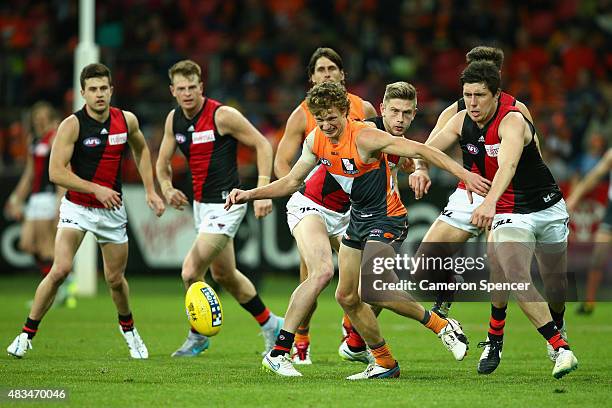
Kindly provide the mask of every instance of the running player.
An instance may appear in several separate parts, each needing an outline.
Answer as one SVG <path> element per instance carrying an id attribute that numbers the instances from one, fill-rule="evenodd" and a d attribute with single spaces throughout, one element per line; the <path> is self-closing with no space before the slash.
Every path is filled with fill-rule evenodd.
<path id="1" fill-rule="evenodd" d="M 567 200 L 567 206 L 570 213 L 576 210 L 583 196 L 590 192 L 605 175 L 611 175 L 610 180 L 611 186 L 608 190 L 608 197 L 609 201 L 605 215 L 594 238 L 595 247 L 591 259 L 590 269 L 587 276 L 586 291 L 586 296 L 585 301 L 580 304 L 577 310 L 578 314 L 591 314 L 595 308 L 597 290 L 603 279 L 605 267 L 608 259 L 609 245 L 612 240 L 612 149 L 609 149 L 604 156 L 590 172 L 575 186 Z"/>
<path id="2" fill-rule="evenodd" d="M 562 291 L 565 287 L 566 247 L 568 232 L 567 223 L 569 219 L 561 193 L 553 177 L 543 161 L 536 144 L 534 126 L 516 107 L 498 102 L 501 91 L 499 71 L 493 63 L 486 61 L 478 61 L 471 64 L 462 72 L 461 81 L 467 109 L 455 114 L 435 137 L 447 146 L 459 140 L 472 144 L 472 164 L 479 173 L 492 180 L 491 190 L 471 214 L 470 222 L 478 229 L 492 228 L 490 239 L 497 267 L 508 282 L 530 282 L 525 291 L 514 291 L 520 307 L 552 348 L 555 364 L 552 373 L 555 378 L 560 378 L 578 367 L 577 361 L 567 342 L 562 336 L 554 322 L 548 307 L 537 290 L 531 283 L 530 270 L 536 244 L 546 247 L 544 251 L 539 251 L 537 258 L 546 291 L 554 292 L 553 288 Z M 492 323 L 487 338 L 486 345 L 478 365 L 478 373 L 489 374 L 498 366 L 501 358 L 501 340 L 496 339 L 495 327 Z"/>
<path id="3" fill-rule="evenodd" d="M 347 378 L 351 380 L 373 378 L 399 377 L 399 367 L 380 334 L 377 321 L 370 307 L 361 301 L 359 290 L 361 252 L 366 242 L 402 243 L 407 231 L 406 211 L 392 185 L 386 153 L 409 157 L 423 157 L 463 179 L 469 191 L 475 190 L 484 195 L 488 187 L 488 181 L 464 169 L 450 158 L 438 150 L 403 138 L 394 137 L 366 124 L 348 119 L 349 100 L 345 89 L 340 84 L 328 82 L 313 86 L 307 97 L 308 107 L 317 120 L 317 128 L 306 137 L 301 157 L 288 175 L 265 187 L 247 191 L 234 189 L 227 198 L 226 208 L 231 209 L 232 205 L 264 197 L 281 197 L 296 191 L 312 169 L 320 162 L 351 198 L 351 221 L 340 246 L 339 257 L 340 278 L 336 294 L 336 298 L 372 351 L 376 360 L 363 372 Z M 419 321 L 438 335 L 457 360 L 463 359 L 467 350 L 467 341 L 456 320 L 445 320 L 426 310 L 403 291 L 396 291 L 397 301 L 381 302 L 379 306 L 391 309 L 400 314 Z M 263 367 L 283 376 L 302 376 L 293 366 L 287 356 L 294 340 L 294 332 L 301 319 L 297 317 L 280 332 L 273 350 L 267 354 L 262 362 Z M 309 301 L 295 312 L 304 314 L 309 310 L 317 294 L 312 292 L 310 296 L 299 296 L 300 300 Z M 299 298 L 294 294 L 292 304 Z"/>
<path id="4" fill-rule="evenodd" d="M 60 217 L 55 245 L 54 262 L 50 271 L 37 288 L 32 307 L 22 331 L 6 349 L 9 354 L 21 359 L 32 346 L 31 341 L 37 331 L 40 322 L 52 304 L 58 288 L 71 271 L 74 257 L 87 231 L 91 232 L 97 239 L 101 249 L 104 263 L 104 275 L 118 313 L 120 331 L 128 346 L 131 357 L 137 359 L 148 359 L 148 351 L 135 327 L 129 303 L 129 289 L 124 274 L 128 256 L 127 217 L 121 194 L 121 160 L 124 152 L 129 144 L 141 175 L 146 192 L 147 205 L 160 217 L 165 209 L 163 202 L 155 192 L 149 151 L 135 114 L 110 106 L 110 100 L 113 90 L 110 70 L 102 64 L 95 63 L 85 67 L 80 74 L 81 94 L 85 100 L 85 107 L 67 118 L 60 124 L 52 147 L 49 167 L 50 181 L 69 190 L 60 205 Z"/>
<path id="5" fill-rule="evenodd" d="M 331 272 L 326 270 L 332 263 L 332 248 L 337 252 L 341 236 L 348 226 L 350 201 L 339 185 L 330 177 L 326 177 L 325 167 L 320 166 L 306 182 L 306 186 L 300 191 L 294 193 L 287 204 L 287 219 L 290 231 L 296 240 L 300 254 L 300 282 L 304 282 L 311 271 L 327 271 L 327 277 L 333 276 L 333 265 Z M 292 113 L 288 119 L 284 134 L 278 146 L 274 164 L 274 168 L 277 178 L 282 178 L 288 174 L 305 137 L 316 127 L 316 122 L 304 100 Z M 312 54 L 307 69 L 307 73 L 311 86 L 328 81 L 344 84 L 345 76 L 342 59 L 336 51 L 330 48 L 320 47 Z M 309 327 L 311 318 L 316 306 L 316 301 L 312 308 L 298 327 L 294 344 L 293 361 L 297 364 L 311 364 Z M 350 106 L 348 118 L 360 120 L 378 115 L 372 104 L 355 95 L 349 93 Z M 361 352 L 357 355 L 345 355 L 344 358 L 367 362 Z M 313 280 L 323 282 L 324 278 L 314 275 Z M 313 236 L 330 238 L 313 240 Z M 344 318 L 344 324 L 348 326 L 348 319 Z"/>
<path id="6" fill-rule="evenodd" d="M 272 165 L 272 148 L 267 140 L 239 111 L 204 96 L 200 66 L 189 59 L 178 62 L 169 69 L 170 89 L 179 106 L 169 112 L 166 119 L 164 134 L 156 166 L 160 186 L 167 203 L 178 210 L 189 204 L 184 193 L 173 187 L 171 161 L 177 145 L 187 159 L 191 168 L 194 199 L 193 206 L 195 226 L 198 235 L 183 263 L 181 276 L 186 290 L 194 282 L 203 281 L 209 266 L 213 279 L 231 294 L 245 310 L 249 312 L 261 327 L 265 342 L 265 352 L 271 349 L 284 320 L 274 315 L 263 303 L 251 281 L 236 268 L 233 239 L 247 211 L 247 205 L 237 206 L 227 213 L 222 206 L 231 189 L 239 186 L 236 155 L 238 141 L 257 150 L 258 186 L 269 184 Z M 191 329 L 183 345 L 173 353 L 173 357 L 189 357 L 196 356 L 209 347 L 210 339 Z M 272 211 L 271 200 L 259 200 L 254 203 L 255 216 L 260 219 Z"/>

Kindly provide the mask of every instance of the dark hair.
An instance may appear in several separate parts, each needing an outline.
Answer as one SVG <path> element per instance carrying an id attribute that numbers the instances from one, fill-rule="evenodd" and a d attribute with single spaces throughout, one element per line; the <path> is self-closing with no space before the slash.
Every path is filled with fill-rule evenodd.
<path id="1" fill-rule="evenodd" d="M 344 71 L 342 58 L 340 56 L 336 51 L 331 48 L 323 47 L 318 47 L 312 55 L 308 64 L 307 69 L 308 79 L 310 79 L 314 73 L 315 69 L 315 65 L 319 58 L 325 57 L 332 61 L 336 65 L 340 71 Z"/>
<path id="2" fill-rule="evenodd" d="M 489 61 L 495 64 L 498 70 L 501 70 L 504 60 L 504 55 L 503 51 L 499 48 L 484 46 L 476 46 L 466 54 L 466 62 L 470 64 L 477 61 Z"/>
<path id="3" fill-rule="evenodd" d="M 386 102 L 391 99 L 399 99 L 412 101 L 416 99 L 417 93 L 416 88 L 412 84 L 402 81 L 397 82 L 393 83 L 387 85 L 383 99 L 383 102 Z"/>
<path id="4" fill-rule="evenodd" d="M 169 69 L 168 73 L 171 84 L 174 76 L 175 75 L 181 75 L 187 78 L 193 75 L 197 76 L 200 82 L 202 81 L 201 70 L 200 66 L 195 62 L 191 60 L 187 59 L 188 60 L 182 60 L 176 63 Z"/>
<path id="5" fill-rule="evenodd" d="M 85 81 L 90 78 L 107 77 L 110 85 L 112 85 L 112 78 L 111 73 L 109 68 L 103 64 L 99 63 L 93 63 L 84 67 L 80 75 L 80 81 L 81 89 L 85 89 Z"/>
<path id="6" fill-rule="evenodd" d="M 338 108 L 343 115 L 347 115 L 349 110 L 350 104 L 346 90 L 342 84 L 331 82 L 323 82 L 312 87 L 308 92 L 306 98 L 306 103 L 309 110 L 313 116 L 323 113 L 334 107 Z"/>
<path id="7" fill-rule="evenodd" d="M 499 71 L 494 63 L 487 61 L 477 61 L 468 65 L 461 74 L 460 80 L 462 86 L 467 83 L 484 83 L 494 96 L 500 88 L 500 78 Z"/>

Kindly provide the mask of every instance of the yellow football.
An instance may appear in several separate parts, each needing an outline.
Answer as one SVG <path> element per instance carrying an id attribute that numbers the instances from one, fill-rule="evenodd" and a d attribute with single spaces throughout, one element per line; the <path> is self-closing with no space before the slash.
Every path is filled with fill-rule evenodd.
<path id="1" fill-rule="evenodd" d="M 204 282 L 196 282 L 191 285 L 187 291 L 185 299 L 186 314 L 189 322 L 194 329 L 201 334 L 207 336 L 214 336 L 220 331 L 223 320 L 222 306 L 219 298 L 215 291 L 209 285 Z"/>

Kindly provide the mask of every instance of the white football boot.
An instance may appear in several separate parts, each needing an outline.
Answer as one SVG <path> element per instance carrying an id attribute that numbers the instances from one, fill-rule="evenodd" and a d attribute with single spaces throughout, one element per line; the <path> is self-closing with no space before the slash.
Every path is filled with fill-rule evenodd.
<path id="1" fill-rule="evenodd" d="M 282 376 L 291 377 L 299 377 L 303 375 L 295 369 L 286 354 L 274 357 L 271 356 L 271 352 L 268 352 L 265 356 L 262 361 L 262 369 L 267 370 L 273 372 L 278 375 Z"/>
<path id="2" fill-rule="evenodd" d="M 194 357 L 198 355 L 210 347 L 210 341 L 208 337 L 198 333 L 194 333 L 190 330 L 188 334 L 187 338 L 180 348 L 175 351 L 171 356 L 174 357 Z"/>
<path id="3" fill-rule="evenodd" d="M 367 368 L 362 372 L 352 375 L 345 379 L 352 380 L 377 379 L 390 378 L 398 378 L 400 375 L 400 368 L 397 361 L 395 367 L 389 369 L 381 366 L 375 363 L 369 364 Z"/>
<path id="4" fill-rule="evenodd" d="M 438 334 L 438 336 L 449 351 L 451 351 L 457 361 L 461 361 L 467 355 L 468 345 L 468 340 L 462 330 L 459 322 L 454 319 L 451 318 L 447 319 L 448 323 Z"/>
<path id="5" fill-rule="evenodd" d="M 31 341 L 28 337 L 28 333 L 20 333 L 6 349 L 8 354 L 13 356 L 17 358 L 22 358 L 26 354 L 27 350 L 32 349 Z"/>
<path id="6" fill-rule="evenodd" d="M 557 355 L 554 367 L 553 366 L 552 374 L 554 378 L 559 379 L 568 374 L 572 371 L 578 369 L 578 361 L 577 359 L 571 350 L 567 350 L 562 347 L 560 347 L 557 352 Z"/>
<path id="7" fill-rule="evenodd" d="M 273 315 L 275 314 L 270 314 L 270 318 L 261 328 L 261 333 L 264 337 L 265 349 L 262 353 L 262 357 L 266 355 L 271 351 L 274 346 L 279 333 L 283 326 L 284 322 L 284 318 Z"/>
<path id="8" fill-rule="evenodd" d="M 311 365 L 312 363 L 310 356 L 310 343 L 302 342 L 294 343 L 291 352 L 291 359 L 294 364 L 299 365 Z"/>
<path id="9" fill-rule="evenodd" d="M 338 351 L 339 356 L 344 360 L 348 361 L 359 362 L 366 364 L 373 364 L 375 361 L 374 357 L 369 349 L 357 352 L 351 351 L 345 339 L 340 345 Z"/>
<path id="10" fill-rule="evenodd" d="M 130 353 L 130 356 L 135 359 L 148 359 L 148 351 L 136 328 L 132 330 L 124 332 L 119 324 L 119 330 L 126 342 Z"/>

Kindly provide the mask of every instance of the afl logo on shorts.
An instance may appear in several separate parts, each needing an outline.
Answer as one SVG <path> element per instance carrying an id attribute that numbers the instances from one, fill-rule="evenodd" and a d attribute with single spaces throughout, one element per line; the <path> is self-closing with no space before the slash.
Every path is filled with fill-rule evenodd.
<path id="1" fill-rule="evenodd" d="M 182 144 L 187 140 L 186 136 L 182 134 L 178 133 L 175 136 L 177 143 Z"/>
<path id="2" fill-rule="evenodd" d="M 88 147 L 94 147 L 99 146 L 102 142 L 100 138 L 96 137 L 90 137 L 83 140 L 83 145 L 84 145 Z"/>
<path id="3" fill-rule="evenodd" d="M 479 152 L 479 151 L 478 147 L 472 144 L 467 144 L 466 147 L 467 151 L 471 154 L 473 155 L 477 155 Z"/>
<path id="4" fill-rule="evenodd" d="M 346 174 L 353 175 L 359 173 L 359 171 L 356 166 L 353 158 L 343 158 L 341 159 L 343 171 Z"/>

